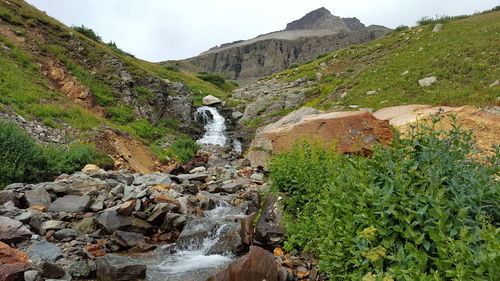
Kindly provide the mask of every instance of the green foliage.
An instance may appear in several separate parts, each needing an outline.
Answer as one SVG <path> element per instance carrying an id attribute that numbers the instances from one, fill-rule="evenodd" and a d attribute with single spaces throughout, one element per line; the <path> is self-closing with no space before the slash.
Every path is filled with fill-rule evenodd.
<path id="1" fill-rule="evenodd" d="M 401 31 L 408 30 L 409 28 L 408 26 L 404 25 L 400 25 L 394 29 L 395 32 L 399 32 Z"/>
<path id="2" fill-rule="evenodd" d="M 451 21 L 465 18 L 469 17 L 468 15 L 450 16 L 442 15 L 444 16 L 428 17 L 424 17 L 417 21 L 417 24 L 421 26 L 424 25 L 435 24 L 439 24 L 437 23 L 443 24 L 447 23 Z"/>
<path id="3" fill-rule="evenodd" d="M 292 69 L 297 68 L 301 65 L 298 63 L 292 63 L 294 64 L 289 65 L 288 69 Z"/>
<path id="4" fill-rule="evenodd" d="M 8 12 L 6 11 L 0 11 L 0 19 L 1 19 L 11 24 L 16 25 L 18 26 L 23 25 L 22 21 L 18 16 L 14 16 Z"/>
<path id="5" fill-rule="evenodd" d="M 316 58 L 316 59 L 320 59 L 325 57 L 328 56 L 328 53 L 321 53 L 323 54 L 319 54 Z"/>
<path id="6" fill-rule="evenodd" d="M 165 69 L 176 72 L 180 72 L 180 67 L 177 66 L 172 64 L 168 64 L 164 65 Z"/>
<path id="7" fill-rule="evenodd" d="M 200 79 L 208 82 L 216 86 L 221 89 L 224 89 L 226 80 L 225 79 L 225 78 L 217 74 L 202 72 L 200 72 L 195 76 Z"/>
<path id="8" fill-rule="evenodd" d="M 110 49 L 119 54 L 126 55 L 131 57 L 135 57 L 135 56 L 129 53 L 124 51 L 118 47 L 116 43 L 112 41 L 108 42 L 110 43 L 106 43 L 106 44 Z"/>
<path id="9" fill-rule="evenodd" d="M 166 129 L 160 126 L 153 126 L 149 121 L 142 119 L 129 123 L 129 127 L 132 128 L 135 133 L 134 135 L 135 135 L 149 142 L 150 142 L 157 139 L 166 134 Z"/>
<path id="10" fill-rule="evenodd" d="M 107 117 L 114 121 L 124 125 L 134 120 L 135 116 L 133 111 L 129 106 L 123 105 L 117 105 L 119 106 L 107 107 L 105 108 Z"/>
<path id="11" fill-rule="evenodd" d="M 53 177 L 65 173 L 70 173 L 81 169 L 85 165 L 90 163 L 101 164 L 110 164 L 109 156 L 96 152 L 94 148 L 90 146 L 80 145 L 71 145 L 64 149 L 52 147 L 44 147 L 37 144 L 27 136 L 25 132 L 15 125 L 11 123 L 0 120 L 0 189 L 11 183 L 18 182 L 34 182 L 51 179 Z"/>
<path id="12" fill-rule="evenodd" d="M 390 147 L 378 147 L 370 158 L 352 155 L 338 155 L 331 151 L 324 151 L 319 144 L 298 144 L 291 151 L 277 156 L 272 160 L 271 169 L 272 189 L 286 193 L 289 197 L 285 202 L 286 209 L 296 218 L 287 222 L 288 240 L 285 246 L 288 250 L 303 249 L 317 255 L 320 260 L 320 268 L 328 273 L 331 280 L 397 280 L 494 280 L 499 273 L 498 265 L 500 260 L 500 240 L 498 224 L 500 220 L 499 186 L 495 179 L 499 172 L 498 154 L 489 160 L 477 160 L 470 132 L 464 132 L 455 127 L 448 131 L 437 131 L 430 127 L 422 126 L 407 139 L 396 137 Z"/>
<path id="13" fill-rule="evenodd" d="M 137 100 L 142 103 L 144 103 L 148 101 L 153 99 L 154 97 L 153 93 L 147 88 L 143 86 L 138 86 L 133 88 L 133 89 L 137 94 Z"/>
<path id="14" fill-rule="evenodd" d="M 200 149 L 200 147 L 194 140 L 190 139 L 182 139 L 180 140 L 174 141 L 170 147 L 171 150 L 176 160 L 177 160 L 184 163 L 189 161 L 195 157 L 196 156 L 196 152 Z"/>
<path id="15" fill-rule="evenodd" d="M 102 43 L 102 38 L 95 32 L 90 28 L 88 28 L 83 25 L 79 26 L 72 26 L 71 28 L 76 31 L 89 38 L 95 41 L 95 42 Z"/>

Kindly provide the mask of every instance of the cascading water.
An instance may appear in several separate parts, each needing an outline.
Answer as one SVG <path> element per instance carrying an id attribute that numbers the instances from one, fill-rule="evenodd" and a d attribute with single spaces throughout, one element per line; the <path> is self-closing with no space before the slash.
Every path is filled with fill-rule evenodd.
<path id="1" fill-rule="evenodd" d="M 236 229 L 233 224 L 236 219 L 244 216 L 241 210 L 225 202 L 220 202 L 215 209 L 203 212 L 205 216 L 194 222 L 185 226 L 188 230 L 183 230 L 193 235 L 184 238 L 180 237 L 173 248 L 165 249 L 156 256 L 147 257 L 143 256 L 142 261 L 148 264 L 146 276 L 146 281 L 183 281 L 187 280 L 194 281 L 203 281 L 214 274 L 220 269 L 228 265 L 234 259 L 233 254 L 222 246 L 225 238 L 225 232 L 232 231 Z M 199 234 L 204 234 L 198 239 L 193 239 Z"/>
<path id="2" fill-rule="evenodd" d="M 216 108 L 207 106 L 202 106 L 197 109 L 194 115 L 195 121 L 204 124 L 205 133 L 202 138 L 197 141 L 197 143 L 202 144 L 211 144 L 221 146 L 225 146 L 232 142 L 233 147 L 236 152 L 241 153 L 242 149 L 241 144 L 238 140 L 234 140 L 230 141 L 225 133 L 226 127 L 225 122 L 225 118 L 218 112 Z"/>

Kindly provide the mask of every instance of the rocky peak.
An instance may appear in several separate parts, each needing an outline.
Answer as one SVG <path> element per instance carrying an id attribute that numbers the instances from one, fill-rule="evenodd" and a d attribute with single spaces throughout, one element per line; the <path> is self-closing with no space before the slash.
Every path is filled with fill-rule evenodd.
<path id="1" fill-rule="evenodd" d="M 319 30 L 323 29 L 342 30 L 357 30 L 362 28 L 365 26 L 356 18 L 341 18 L 337 16 L 332 15 L 328 9 L 322 7 L 308 13 L 303 17 L 299 19 L 287 24 L 286 31 L 297 30 Z"/>

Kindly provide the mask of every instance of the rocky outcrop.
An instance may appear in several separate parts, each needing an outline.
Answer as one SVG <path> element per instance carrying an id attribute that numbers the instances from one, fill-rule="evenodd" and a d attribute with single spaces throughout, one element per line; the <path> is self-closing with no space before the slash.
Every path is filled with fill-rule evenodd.
<path id="1" fill-rule="evenodd" d="M 206 280 L 209 281 L 254 281 L 259 280 L 274 281 L 278 281 L 278 274 L 273 256 L 268 252 L 261 248 L 252 245 L 248 254 L 238 259 L 228 266 L 228 268 L 220 272 L 216 275 Z"/>
<path id="2" fill-rule="evenodd" d="M 289 23 L 285 30 L 262 35 L 246 41 L 238 41 L 213 48 L 199 56 L 187 59 L 181 62 L 196 66 L 204 71 L 221 74 L 227 78 L 237 80 L 243 85 L 262 77 L 287 69 L 291 64 L 303 62 L 315 58 L 320 54 L 332 52 L 351 45 L 363 43 L 377 38 L 386 34 L 390 29 L 380 26 L 373 26 L 365 27 L 357 18 L 341 18 L 333 15 L 324 7 L 309 13 L 299 20 Z"/>

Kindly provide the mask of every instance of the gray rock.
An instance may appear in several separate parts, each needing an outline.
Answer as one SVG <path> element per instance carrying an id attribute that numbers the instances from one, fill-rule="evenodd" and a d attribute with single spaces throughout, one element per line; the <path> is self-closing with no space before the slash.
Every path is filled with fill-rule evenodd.
<path id="1" fill-rule="evenodd" d="M 208 95 L 203 98 L 203 105 L 205 105 L 207 106 L 216 104 L 221 103 L 221 100 L 218 98 L 212 95 Z"/>
<path id="2" fill-rule="evenodd" d="M 104 209 L 104 201 L 97 201 L 95 202 L 90 206 L 90 210 L 95 211 L 93 212 L 97 212 L 100 211 Z"/>
<path id="3" fill-rule="evenodd" d="M 17 190 L 22 189 L 26 186 L 25 185 L 24 183 L 14 183 L 7 185 L 5 188 L 5 190 Z"/>
<path id="4" fill-rule="evenodd" d="M 500 80 L 498 80 L 494 81 L 491 85 L 490 83 L 489 87 L 492 88 L 496 86 L 500 85 Z"/>
<path id="5" fill-rule="evenodd" d="M 114 237 L 117 242 L 124 247 L 128 247 L 128 248 L 145 245 L 145 242 L 146 244 L 144 235 L 138 233 L 122 231 L 117 231 L 114 233 Z"/>
<path id="6" fill-rule="evenodd" d="M 433 76 L 431 77 L 427 77 L 422 79 L 418 81 L 418 84 L 421 86 L 429 86 L 436 82 L 437 82 L 437 77 Z"/>
<path id="7" fill-rule="evenodd" d="M 379 92 L 372 90 L 370 91 L 369 91 L 365 94 L 368 95 L 375 95 Z"/>
<path id="8" fill-rule="evenodd" d="M 234 111 L 236 112 L 232 112 L 231 117 L 232 115 L 232 118 L 236 120 L 242 117 L 243 115 L 244 114 L 238 111 Z"/>
<path id="9" fill-rule="evenodd" d="M 31 237 L 33 233 L 20 222 L 4 216 L 0 216 L 0 241 L 7 243 L 15 243 L 27 240 Z"/>
<path id="10" fill-rule="evenodd" d="M 147 222 L 155 224 L 162 222 L 165 217 L 166 214 L 170 212 L 177 212 L 179 209 L 180 204 L 178 205 L 173 204 L 169 203 L 158 203 L 154 208 L 151 215 L 148 217 Z"/>
<path id="11" fill-rule="evenodd" d="M 60 212 L 75 213 L 82 212 L 86 211 L 89 206 L 91 202 L 90 197 L 86 195 L 80 196 L 71 195 L 67 195 L 57 199 L 49 206 L 49 211 L 54 212 Z"/>
<path id="12" fill-rule="evenodd" d="M 132 184 L 134 180 L 134 176 L 130 174 L 127 174 L 119 172 L 113 172 L 108 174 L 108 176 L 112 179 L 116 180 L 118 182 L 126 185 L 130 185 Z"/>
<path id="13" fill-rule="evenodd" d="M 57 230 L 64 229 L 65 227 L 65 223 L 61 221 L 57 220 L 50 220 L 43 222 L 41 225 L 41 229 L 46 230 L 44 231 L 53 230 Z"/>
<path id="14" fill-rule="evenodd" d="M 91 272 L 91 269 L 87 262 L 83 261 L 71 261 L 71 263 L 68 269 L 68 271 L 71 275 L 72 277 L 79 278 L 84 278 L 89 276 Z"/>
<path id="15" fill-rule="evenodd" d="M 55 261 L 63 256 L 63 253 L 60 248 L 56 245 L 45 240 L 40 241 L 35 241 L 32 246 L 28 248 L 26 252 L 31 259 L 36 260 L 47 261 L 51 262 Z"/>
<path id="16" fill-rule="evenodd" d="M 43 206 L 48 208 L 50 206 L 51 202 L 51 198 L 49 193 L 43 188 L 36 188 L 36 189 L 28 191 L 25 194 L 25 198 L 29 206 Z"/>
<path id="17" fill-rule="evenodd" d="M 409 70 L 406 70 L 399 75 L 404 76 L 408 74 L 409 72 Z"/>
<path id="18" fill-rule="evenodd" d="M 82 234 L 90 234 L 96 231 L 97 229 L 95 222 L 96 221 L 92 218 L 85 218 L 81 220 L 74 223 L 73 224 L 72 228 L 78 232 Z"/>
<path id="19" fill-rule="evenodd" d="M 188 172 L 191 174 L 202 173 L 204 173 L 206 172 L 206 168 L 204 166 L 201 166 L 199 167 L 194 168 Z"/>
<path id="20" fill-rule="evenodd" d="M 15 192 L 12 190 L 2 190 L 4 191 L 0 191 L 0 205 L 2 205 L 8 202 L 12 202 L 15 206 L 19 206 L 19 201 L 17 197 Z"/>
<path id="21" fill-rule="evenodd" d="M 58 280 L 63 278 L 66 274 L 65 270 L 60 265 L 48 261 L 44 261 L 41 265 L 42 273 L 43 276 L 48 278 L 45 280 L 54 280 L 54 279 Z"/>
<path id="22" fill-rule="evenodd" d="M 443 26 L 443 24 L 439 23 L 435 25 L 432 31 L 433 32 L 438 33 L 436 32 L 440 32 Z"/>
<path id="23" fill-rule="evenodd" d="M 243 187 L 241 183 L 234 183 L 230 182 L 232 183 L 226 183 L 221 186 L 217 187 L 215 190 L 215 192 L 222 192 L 231 193 L 235 193 L 241 189 Z"/>
<path id="24" fill-rule="evenodd" d="M 24 280 L 27 281 L 41 281 L 43 280 L 41 274 L 36 270 L 29 270 L 24 272 Z"/>
<path id="25" fill-rule="evenodd" d="M 171 179 L 169 174 L 159 173 L 152 173 L 154 174 L 146 175 L 135 175 L 133 183 L 133 185 L 142 185 L 151 186 L 159 184 L 167 185 L 171 185 L 172 183 Z"/>
<path id="26" fill-rule="evenodd" d="M 278 247 L 283 240 L 285 232 L 284 228 L 283 217 L 283 211 L 281 206 L 279 203 L 279 198 L 273 193 L 269 193 L 262 209 L 260 217 L 256 225 L 255 230 L 255 234 L 254 239 L 259 243 L 267 247 Z"/>
<path id="27" fill-rule="evenodd" d="M 257 180 L 259 181 L 263 181 L 264 179 L 264 175 L 261 173 L 254 173 L 251 175 L 251 179 Z"/>
<path id="28" fill-rule="evenodd" d="M 127 257 L 109 254 L 104 257 L 101 257 L 96 260 L 97 270 L 97 276 L 98 280 L 102 281 L 137 280 L 145 277 L 146 271 L 146 265 L 138 263 L 137 261 Z"/>
<path id="29" fill-rule="evenodd" d="M 127 217 L 118 215 L 115 211 L 106 211 L 99 215 L 99 216 L 96 221 L 99 226 L 107 232 L 111 234 L 112 233 L 116 231 L 124 228 L 128 226 L 130 226 L 130 221 Z"/>
<path id="30" fill-rule="evenodd" d="M 91 191 L 99 191 L 107 188 L 108 184 L 107 182 L 97 178 L 91 177 L 83 173 L 74 173 L 71 177 L 65 179 L 46 184 L 46 188 L 58 193 L 77 195 L 84 195 Z"/>
<path id="31" fill-rule="evenodd" d="M 73 237 L 73 238 L 78 236 L 78 232 L 76 230 L 72 229 L 69 229 L 65 228 L 67 229 L 62 229 L 55 232 L 53 236 L 57 239 L 60 240 L 62 240 L 66 238 Z"/>
<path id="32" fill-rule="evenodd" d="M 181 174 L 176 176 L 177 179 L 182 182 L 187 180 L 191 180 L 202 181 L 209 176 L 205 173 L 197 173 L 195 174 Z"/>

